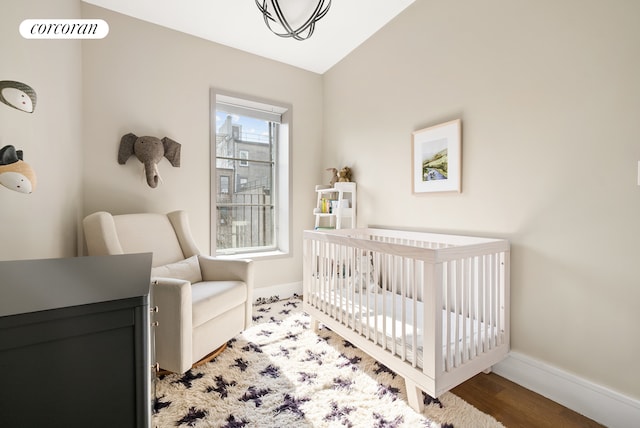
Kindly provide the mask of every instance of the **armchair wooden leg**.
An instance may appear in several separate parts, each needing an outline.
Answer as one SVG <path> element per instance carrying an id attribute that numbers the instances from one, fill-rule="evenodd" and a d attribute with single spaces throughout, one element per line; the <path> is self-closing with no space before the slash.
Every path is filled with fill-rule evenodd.
<path id="1" fill-rule="evenodd" d="M 224 351 L 227 347 L 227 343 L 226 342 L 218 348 L 195 363 L 193 364 L 192 368 L 194 368 L 211 361 L 214 359 Z"/>
<path id="2" fill-rule="evenodd" d="M 227 348 L 227 344 L 226 342 L 215 350 L 205 356 L 201 359 L 196 362 L 192 365 L 192 369 L 211 361 L 223 352 Z M 159 368 L 156 372 L 156 376 L 161 376 L 166 375 L 174 373 L 173 372 Z"/>

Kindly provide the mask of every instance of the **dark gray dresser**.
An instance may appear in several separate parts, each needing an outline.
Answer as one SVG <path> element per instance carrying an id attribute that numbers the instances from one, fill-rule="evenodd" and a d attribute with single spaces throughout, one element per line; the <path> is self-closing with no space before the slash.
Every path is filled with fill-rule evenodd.
<path id="1" fill-rule="evenodd" d="M 13 261 L 0 261 L 0 427 L 101 427 L 118 428 L 150 426 L 151 410 L 150 384 L 149 291 L 151 253 L 125 255 Z"/>

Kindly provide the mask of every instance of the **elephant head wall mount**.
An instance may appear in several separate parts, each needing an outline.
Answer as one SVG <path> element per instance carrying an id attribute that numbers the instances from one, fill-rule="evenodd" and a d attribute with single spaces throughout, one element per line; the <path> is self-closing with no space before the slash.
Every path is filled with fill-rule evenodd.
<path id="1" fill-rule="evenodd" d="M 150 136 L 143 136 L 139 137 L 132 133 L 128 133 L 121 138 L 118 154 L 118 164 L 125 164 L 129 157 L 134 155 L 143 163 L 147 182 L 149 186 L 153 188 L 157 187 L 160 177 L 157 165 L 163 157 L 167 158 L 173 167 L 180 167 L 180 159 L 181 145 L 175 141 L 167 137 L 161 139 Z"/>

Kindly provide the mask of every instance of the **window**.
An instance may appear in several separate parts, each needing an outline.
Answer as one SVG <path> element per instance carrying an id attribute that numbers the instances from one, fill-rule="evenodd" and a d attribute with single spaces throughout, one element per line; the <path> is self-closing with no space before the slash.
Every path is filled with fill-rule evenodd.
<path id="1" fill-rule="evenodd" d="M 247 188 L 248 184 L 248 178 L 244 177 L 238 177 L 238 182 L 239 186 L 237 190 L 235 190 L 239 193 L 243 191 L 248 190 Z"/>
<path id="2" fill-rule="evenodd" d="M 221 175 L 220 178 L 219 185 L 220 193 L 223 194 L 228 194 L 229 192 L 229 182 L 230 177 L 225 175 Z"/>
<path id="3" fill-rule="evenodd" d="M 221 255 L 255 253 L 288 252 L 289 246 L 289 141 L 290 109 L 281 105 L 233 96 L 212 89 L 211 101 L 212 107 L 212 152 L 212 181 L 211 198 L 213 206 L 211 212 L 211 254 Z"/>
<path id="4" fill-rule="evenodd" d="M 241 159 L 239 163 L 239 166 L 248 166 L 249 152 L 248 150 L 239 150 L 239 158 Z"/>

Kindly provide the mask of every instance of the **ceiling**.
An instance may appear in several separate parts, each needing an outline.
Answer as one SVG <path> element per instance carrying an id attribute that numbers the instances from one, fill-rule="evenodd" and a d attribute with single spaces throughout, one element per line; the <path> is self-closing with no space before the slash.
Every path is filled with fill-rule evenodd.
<path id="1" fill-rule="evenodd" d="M 416 0 L 333 0 L 329 12 L 316 25 L 314 34 L 308 40 L 300 41 L 278 37 L 268 30 L 254 0 L 83 0 L 84 2 L 205 39 L 321 74 L 333 66 L 407 7 Z M 299 0 L 281 0 L 281 5 L 286 16 L 286 1 L 303 1 Z M 314 8 L 317 0 L 308 0 Z"/>

